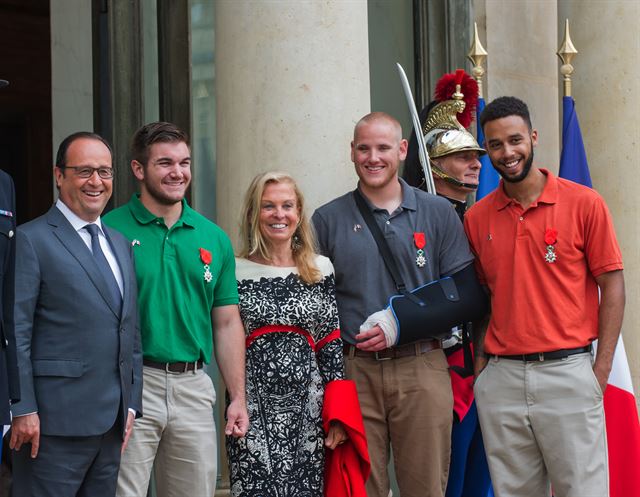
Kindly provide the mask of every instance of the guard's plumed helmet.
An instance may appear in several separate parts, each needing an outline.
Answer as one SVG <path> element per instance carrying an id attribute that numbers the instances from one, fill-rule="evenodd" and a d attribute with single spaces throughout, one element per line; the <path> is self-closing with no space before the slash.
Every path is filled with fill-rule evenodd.
<path id="1" fill-rule="evenodd" d="M 429 155 L 432 159 L 443 157 L 456 152 L 472 150 L 482 154 L 487 152 L 480 147 L 473 135 L 465 129 L 472 121 L 477 102 L 478 89 L 476 81 L 462 69 L 458 69 L 455 73 L 445 74 L 437 83 L 435 93 L 436 104 L 431 107 L 423 126 L 423 131 Z M 441 171 L 437 169 L 433 172 L 438 175 Z"/>

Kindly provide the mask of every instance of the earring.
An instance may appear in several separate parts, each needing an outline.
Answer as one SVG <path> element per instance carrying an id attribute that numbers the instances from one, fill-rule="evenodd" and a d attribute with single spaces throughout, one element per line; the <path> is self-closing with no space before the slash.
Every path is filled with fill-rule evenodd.
<path id="1" fill-rule="evenodd" d="M 301 249 L 302 247 L 301 237 L 299 235 L 297 229 L 292 238 L 291 247 L 294 252 L 295 252 Z"/>

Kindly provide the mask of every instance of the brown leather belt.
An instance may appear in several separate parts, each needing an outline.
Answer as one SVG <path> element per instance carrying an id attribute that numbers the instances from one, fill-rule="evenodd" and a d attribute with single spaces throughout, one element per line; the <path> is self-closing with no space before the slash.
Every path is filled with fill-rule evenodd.
<path id="1" fill-rule="evenodd" d="M 162 370 L 169 373 L 184 373 L 189 372 L 203 368 L 203 361 L 199 360 L 195 362 L 180 362 L 166 363 L 158 362 L 147 359 L 143 359 L 143 365 L 149 367 L 157 369 Z"/>
<path id="2" fill-rule="evenodd" d="M 387 348 L 377 352 L 363 351 L 350 344 L 344 344 L 344 355 L 350 357 L 365 357 L 380 361 L 413 356 L 417 356 L 435 350 L 442 348 L 440 340 L 426 340 L 395 347 Z"/>

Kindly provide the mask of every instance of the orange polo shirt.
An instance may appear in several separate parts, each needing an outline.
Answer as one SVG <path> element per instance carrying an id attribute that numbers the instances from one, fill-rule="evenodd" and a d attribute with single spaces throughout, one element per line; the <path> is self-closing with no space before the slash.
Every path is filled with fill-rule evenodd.
<path id="1" fill-rule="evenodd" d="M 612 221 L 604 200 L 596 191 L 573 182 L 556 177 L 546 169 L 539 169 L 548 178 L 539 199 L 526 209 L 505 194 L 502 181 L 495 191 L 474 205 L 465 215 L 464 225 L 472 250 L 476 256 L 476 268 L 480 281 L 488 287 L 491 295 L 492 313 L 484 344 L 486 353 L 501 355 L 533 353 L 585 346 L 598 337 L 599 295 L 595 277 L 606 272 L 623 269 L 623 264 Z M 553 250 L 548 249 L 544 234 L 557 229 L 557 235 L 548 237 L 553 243 Z"/>

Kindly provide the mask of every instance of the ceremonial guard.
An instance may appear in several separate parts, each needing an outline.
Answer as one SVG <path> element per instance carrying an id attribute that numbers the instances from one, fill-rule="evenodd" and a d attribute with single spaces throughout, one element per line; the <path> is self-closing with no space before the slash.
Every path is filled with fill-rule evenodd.
<path id="1" fill-rule="evenodd" d="M 12 178 L 5 172 L 0 169 L 0 297 L 0 339 L 3 345 L 0 349 L 0 424 L 5 425 L 10 424 L 10 404 L 18 401 L 20 397 L 19 375 L 18 371 L 14 328 L 15 256 L 16 238 L 15 240 L 16 224 L 15 191 Z M 8 81 L 0 79 L 0 88 L 8 86 Z M 2 445 L 2 440 L 0 436 L 0 449 Z"/>

